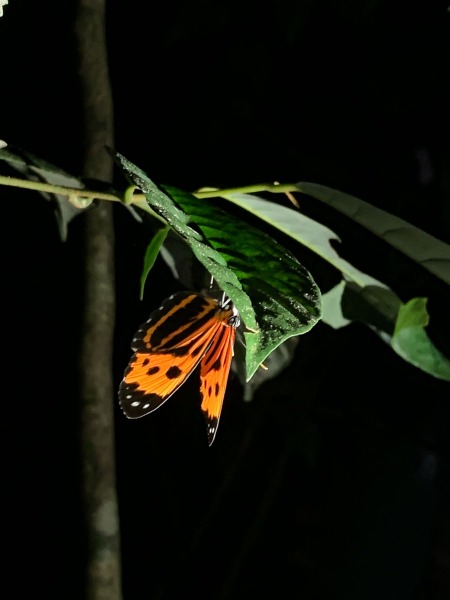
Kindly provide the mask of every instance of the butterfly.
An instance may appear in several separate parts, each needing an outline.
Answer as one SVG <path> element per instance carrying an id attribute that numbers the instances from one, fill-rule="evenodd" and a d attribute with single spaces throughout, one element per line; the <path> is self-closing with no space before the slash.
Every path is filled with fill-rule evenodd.
<path id="1" fill-rule="evenodd" d="M 119 403 L 125 415 L 131 419 L 143 417 L 157 409 L 172 396 L 200 364 L 200 383 L 201 409 L 206 420 L 208 441 L 209 445 L 213 443 L 217 430 L 233 355 L 236 330 L 240 324 L 239 314 L 233 303 L 224 295 L 219 300 L 202 292 L 181 291 L 168 297 L 158 309 L 151 313 L 149 319 L 139 327 L 131 346 L 134 353 L 126 369 L 119 387 Z"/>

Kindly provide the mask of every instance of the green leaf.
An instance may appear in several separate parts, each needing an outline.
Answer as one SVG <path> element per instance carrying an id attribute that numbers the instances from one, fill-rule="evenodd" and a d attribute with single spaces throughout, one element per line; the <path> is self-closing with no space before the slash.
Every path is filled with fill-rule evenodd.
<path id="1" fill-rule="evenodd" d="M 0 149 L 0 159 L 8 164 L 23 176 L 32 181 L 40 181 L 59 186 L 82 189 L 85 187 L 82 181 L 59 168 L 37 157 L 31 153 L 10 146 Z M 68 201 L 67 197 L 60 194 L 39 191 L 39 193 L 47 200 L 54 203 L 56 217 L 60 234 L 62 241 L 67 240 L 68 225 L 73 218 L 80 214 L 90 203 L 84 199 L 73 197 L 71 202 Z"/>
<path id="2" fill-rule="evenodd" d="M 424 330 L 427 325 L 429 320 L 429 315 L 426 308 L 427 298 L 415 298 L 402 306 L 399 312 L 392 340 L 392 345 L 398 354 L 414 365 L 437 378 L 450 381 L 450 362 L 432 343 Z"/>
<path id="3" fill-rule="evenodd" d="M 173 197 L 189 214 L 213 247 L 225 258 L 230 268 L 236 273 L 244 289 L 251 297 L 260 331 L 258 336 L 246 335 L 246 344 L 250 354 L 250 364 L 247 358 L 247 372 L 253 374 L 257 368 L 275 348 L 290 337 L 308 332 L 321 317 L 320 291 L 309 273 L 289 251 L 260 230 L 231 216 L 227 213 L 215 207 L 212 201 L 199 200 L 192 195 L 173 188 L 166 188 Z"/>
<path id="4" fill-rule="evenodd" d="M 356 268 L 350 263 L 340 257 L 330 243 L 331 239 L 341 242 L 337 235 L 327 227 L 304 215 L 298 211 L 258 197 L 250 194 L 234 193 L 223 194 L 218 190 L 218 195 L 248 211 L 273 226 L 312 251 L 342 272 L 346 279 L 354 281 L 357 285 L 362 287 L 370 285 L 386 287 L 383 283 Z"/>
<path id="5" fill-rule="evenodd" d="M 423 328 L 427 326 L 429 322 L 429 315 L 426 308 L 427 302 L 427 298 L 419 297 L 411 300 L 407 303 L 401 306 L 398 315 L 395 326 L 394 335 L 396 335 L 404 329 L 416 327 L 420 327 Z"/>
<path id="6" fill-rule="evenodd" d="M 346 326 L 352 322 L 344 316 L 342 308 L 342 299 L 346 285 L 345 281 L 343 280 L 322 296 L 323 315 L 322 321 L 335 329 L 338 329 Z"/>
<path id="7" fill-rule="evenodd" d="M 143 270 L 141 275 L 140 298 L 142 301 L 144 294 L 145 283 L 148 275 L 154 264 L 159 253 L 160 249 L 166 238 L 170 228 L 166 226 L 157 231 L 150 242 L 147 248 L 144 260 Z"/>
<path id="8" fill-rule="evenodd" d="M 188 193 L 168 186 L 160 187 L 154 184 L 145 173 L 117 152 L 116 157 L 120 165 L 135 184 L 144 193 L 151 208 L 167 222 L 174 231 L 188 243 L 195 255 L 214 278 L 219 286 L 235 304 L 246 326 L 256 333 L 245 333 L 247 380 L 251 378 L 265 358 L 286 339 L 304 333 L 313 327 L 321 316 L 320 292 L 310 274 L 289 251 L 259 230 L 237 219 L 215 206 L 213 202 L 200 200 Z M 190 224 L 196 224 L 195 230 Z"/>
<path id="9" fill-rule="evenodd" d="M 223 197 L 268 223 L 315 253 L 341 272 L 344 278 L 341 286 L 323 296 L 323 321 L 334 327 L 342 326 L 352 320 L 359 320 L 368 324 L 383 328 L 392 334 L 395 321 L 401 302 L 398 296 L 382 282 L 354 267 L 351 263 L 340 257 L 331 244 L 331 240 L 340 241 L 338 237 L 332 230 L 297 211 L 249 194 L 230 193 Z"/>
<path id="10" fill-rule="evenodd" d="M 414 298 L 404 304 L 389 293 L 391 291 L 381 288 L 370 287 L 359 289 L 351 283 L 342 282 L 323 296 L 324 314 L 323 321 L 334 327 L 344 326 L 352 321 L 359 321 L 366 324 L 404 360 L 432 376 L 449 381 L 450 377 L 450 362 L 434 345 L 425 332 L 425 328 L 429 321 L 429 315 L 426 309 L 427 298 Z"/>
<path id="11" fill-rule="evenodd" d="M 354 267 L 347 261 L 341 258 L 330 244 L 331 239 L 340 241 L 333 231 L 297 211 L 260 198 L 253 195 L 232 193 L 222 196 L 262 219 L 311 250 L 342 272 L 344 280 L 322 297 L 323 309 L 322 321 L 335 328 L 342 327 L 353 321 L 358 321 L 366 324 L 386 342 L 390 344 L 393 350 L 405 360 L 433 376 L 447 378 L 447 360 L 434 346 L 422 328 L 426 325 L 424 310 L 418 312 L 416 299 L 411 300 L 406 306 L 417 307 L 414 311 L 410 309 L 405 313 L 400 298 L 386 285 Z M 405 320 L 405 316 L 424 319 L 417 326 L 413 336 L 411 331 L 394 331 Z"/>
<path id="12" fill-rule="evenodd" d="M 298 182 L 296 186 L 298 191 L 315 198 L 334 208 L 373 233 L 432 273 L 446 283 L 450 285 L 450 246 L 407 222 L 389 213 L 351 195 L 314 183 Z"/>
<path id="13" fill-rule="evenodd" d="M 242 285 L 232 270 L 229 269 L 222 255 L 205 243 L 203 235 L 189 225 L 190 219 L 189 215 L 181 209 L 165 191 L 150 180 L 144 172 L 117 152 L 116 157 L 121 167 L 134 183 L 145 195 L 148 203 L 154 212 L 161 217 L 170 227 L 177 234 L 190 246 L 196 257 L 212 275 L 219 286 L 235 304 L 245 324 L 252 329 L 256 329 L 257 325 L 251 302 L 247 295 L 242 289 Z"/>
<path id="14" fill-rule="evenodd" d="M 402 303 L 399 297 L 389 288 L 372 285 L 360 287 L 351 282 L 347 282 L 342 297 L 342 309 L 344 317 L 353 321 L 359 321 L 384 332 L 390 335 L 393 334 L 396 319 Z"/>

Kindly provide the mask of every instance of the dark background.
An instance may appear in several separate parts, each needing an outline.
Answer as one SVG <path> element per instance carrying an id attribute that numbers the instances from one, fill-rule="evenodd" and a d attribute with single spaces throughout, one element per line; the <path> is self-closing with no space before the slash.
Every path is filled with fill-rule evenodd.
<path id="1" fill-rule="evenodd" d="M 243 403 L 240 383 L 231 378 L 216 442 L 208 449 L 194 375 L 160 411 L 137 422 L 127 421 L 116 408 L 117 477 L 122 534 L 124 599 L 296 597 L 306 600 L 441 600 L 449 598 L 449 386 L 407 365 L 367 328 L 356 324 L 336 332 L 320 323 L 301 339 L 290 368 L 258 390 L 252 403 Z M 199 1 L 148 5 L 141 2 L 110 3 L 106 20 L 115 107 L 116 149 L 145 170 L 154 181 L 192 190 L 203 185 L 236 186 L 268 181 L 311 181 L 346 191 L 407 220 L 444 241 L 450 240 L 449 14 L 445 2 L 337 1 L 207 3 Z M 81 598 L 83 591 L 83 547 L 78 474 L 76 362 L 82 298 L 80 265 L 82 216 L 71 222 L 68 241 L 61 243 L 51 204 L 32 192 L 1 188 L 2 212 L 4 325 L 3 356 L 9 357 L 4 374 L 4 495 L 12 503 L 3 516 L 16 598 L 30 590 L 48 597 Z M 9 1 L 0 20 L 1 89 L 0 137 L 78 175 L 81 169 L 81 107 L 73 29 L 74 3 Z M 404 300 L 421 295 L 429 297 L 430 338 L 450 357 L 449 290 L 440 281 L 349 222 L 302 197 L 302 210 L 339 233 L 341 255 L 391 287 Z M 160 261 L 152 272 L 143 303 L 138 298 L 141 263 L 150 232 L 121 207 L 115 207 L 117 244 L 117 305 L 115 375 L 118 385 L 130 354 L 129 344 L 136 328 L 162 300 L 180 287 Z M 336 281 L 329 266 L 295 249 L 324 292 Z"/>

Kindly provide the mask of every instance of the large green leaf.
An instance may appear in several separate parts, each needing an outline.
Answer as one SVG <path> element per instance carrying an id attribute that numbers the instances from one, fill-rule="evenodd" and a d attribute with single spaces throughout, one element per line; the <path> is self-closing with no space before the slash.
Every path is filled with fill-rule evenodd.
<path id="1" fill-rule="evenodd" d="M 246 347 L 247 379 L 249 380 L 266 357 L 285 340 L 308 331 L 321 318 L 321 307 L 320 292 L 310 274 L 288 250 L 257 229 L 237 219 L 215 206 L 213 202 L 200 200 L 188 193 L 172 187 L 160 187 L 153 183 L 144 172 L 117 152 L 116 157 L 121 167 L 134 183 L 144 194 L 152 209 L 169 224 L 172 229 L 188 243 L 195 255 L 215 279 L 218 285 L 234 302 L 246 326 L 257 333 L 246 333 Z M 190 224 L 196 224 L 195 230 Z"/>
<path id="2" fill-rule="evenodd" d="M 224 194 L 218 191 L 218 195 L 250 212 L 311 250 L 342 272 L 347 279 L 353 281 L 361 287 L 369 285 L 388 287 L 379 281 L 354 267 L 351 263 L 341 258 L 330 243 L 331 240 L 340 241 L 337 235 L 327 227 L 310 218 L 298 211 L 261 198 L 252 194 L 232 193 Z"/>
<path id="3" fill-rule="evenodd" d="M 290 337 L 269 354 L 264 361 L 265 368 L 258 368 L 249 382 L 247 376 L 245 353 L 245 346 L 243 338 L 244 333 L 240 328 L 235 346 L 235 359 L 232 364 L 232 370 L 238 377 L 243 387 L 243 396 L 245 401 L 251 401 L 254 394 L 259 387 L 275 377 L 290 364 L 294 357 L 294 351 L 299 342 L 299 336 Z M 205 271 L 187 244 L 178 236 L 170 231 L 161 248 L 161 257 L 172 272 L 174 278 L 178 280 L 188 289 L 201 289 L 206 284 Z"/>
<path id="4" fill-rule="evenodd" d="M 189 245 L 196 257 L 212 275 L 219 286 L 235 304 L 238 309 L 245 324 L 251 329 L 258 329 L 251 300 L 243 290 L 240 282 L 233 271 L 229 269 L 223 257 L 205 242 L 204 236 L 190 225 L 190 216 L 178 206 L 165 190 L 156 185 L 143 171 L 117 152 L 116 158 L 120 166 L 137 187 L 143 192 L 150 207 L 161 218 Z"/>
<path id="5" fill-rule="evenodd" d="M 227 193 L 224 197 L 262 219 L 311 250 L 342 272 L 344 280 L 323 296 L 323 321 L 336 329 L 355 321 L 365 323 L 385 341 L 405 360 L 433 376 L 445 379 L 448 375 L 448 360 L 436 349 L 424 330 L 425 324 L 400 333 L 396 324 L 405 306 L 395 292 L 383 283 L 356 268 L 337 254 L 329 241 L 339 239 L 333 231 L 297 211 L 249 194 Z M 417 308 L 416 299 L 412 299 L 406 306 L 413 306 Z"/>
<path id="6" fill-rule="evenodd" d="M 317 199 L 339 211 L 360 225 L 364 227 L 441 279 L 450 285 L 450 246 L 429 234 L 405 221 L 354 196 L 314 183 L 300 182 L 296 184 L 298 191 Z"/>
<path id="7" fill-rule="evenodd" d="M 293 209 L 279 205 L 253 195 L 232 193 L 224 195 L 223 197 L 263 220 L 309 249 L 325 260 L 342 273 L 346 285 L 342 289 L 340 295 L 327 293 L 323 297 L 323 321 L 336 328 L 337 326 L 333 321 L 334 314 L 338 320 L 340 326 L 349 319 L 358 319 L 370 325 L 380 326 L 380 322 L 384 322 L 387 327 L 386 331 L 393 332 L 395 321 L 401 302 L 398 296 L 383 283 L 358 269 L 340 256 L 330 243 L 334 240 L 340 241 L 337 235 L 327 227 Z M 358 314 L 342 315 L 341 311 L 336 311 L 331 301 L 335 298 L 341 301 L 342 291 L 347 288 L 354 292 L 355 303 L 359 309 Z M 360 303 L 355 296 L 357 292 L 360 297 Z"/>
<path id="8" fill-rule="evenodd" d="M 189 214 L 213 247 L 224 257 L 228 265 L 237 275 L 244 289 L 251 297 L 260 331 L 259 336 L 246 336 L 247 346 L 255 357 L 247 368 L 253 374 L 259 364 L 276 348 L 284 341 L 293 336 L 308 332 L 321 317 L 321 306 L 320 291 L 309 273 L 288 250 L 260 230 L 235 218 L 218 208 L 210 201 L 199 200 L 192 195 L 177 189 L 165 187 L 170 194 Z"/>

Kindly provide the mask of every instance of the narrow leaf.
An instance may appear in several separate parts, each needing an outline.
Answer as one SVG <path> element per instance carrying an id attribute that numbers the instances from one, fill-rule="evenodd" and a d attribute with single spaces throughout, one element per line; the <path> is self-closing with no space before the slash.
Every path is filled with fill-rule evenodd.
<path id="1" fill-rule="evenodd" d="M 143 300 L 146 279 L 156 260 L 156 259 L 170 229 L 168 225 L 158 230 L 153 237 L 148 246 L 146 252 L 144 259 L 144 263 L 140 283 L 140 299 Z"/>
<path id="2" fill-rule="evenodd" d="M 401 219 L 360 199 L 350 195 L 315 183 L 300 182 L 296 184 L 298 191 L 315 198 L 334 208 L 373 233 L 432 273 L 446 283 L 450 285 L 450 246 L 420 229 Z"/>
<path id="3" fill-rule="evenodd" d="M 41 181 L 55 185 L 81 189 L 85 187 L 82 181 L 59 168 L 37 157 L 31 153 L 9 146 L 5 148 L 0 149 L 0 159 L 8 164 L 23 176 L 32 181 Z M 45 199 L 54 203 L 56 217 L 58 225 L 60 236 L 63 242 L 67 239 L 68 225 L 73 218 L 80 214 L 88 205 L 88 203 L 78 202 L 76 197 L 72 197 L 72 202 L 68 201 L 67 197 L 60 194 L 45 192 L 40 192 Z"/>
<path id="4" fill-rule="evenodd" d="M 399 326 L 407 314 L 409 319 L 413 315 L 424 317 L 424 312 L 410 309 L 405 313 L 400 298 L 388 286 L 356 268 L 337 254 L 330 241 L 339 239 L 333 231 L 297 211 L 260 198 L 253 195 L 232 193 L 224 197 L 262 219 L 311 250 L 341 271 L 344 280 L 323 296 L 323 321 L 333 327 L 341 327 L 353 321 L 358 321 L 366 324 L 386 342 L 405 360 L 433 376 L 445 378 L 447 360 L 434 346 L 423 329 L 427 322 L 420 323 L 413 331 L 399 331 Z M 410 306 L 416 306 L 417 299 L 412 299 Z"/>
<path id="5" fill-rule="evenodd" d="M 295 210 L 261 198 L 255 195 L 235 193 L 222 195 L 219 190 L 218 194 L 251 213 L 300 243 L 324 259 L 341 272 L 349 280 L 353 281 L 361 287 L 368 285 L 377 285 L 381 287 L 386 287 L 383 283 L 356 268 L 349 262 L 341 258 L 331 244 L 331 239 L 340 242 L 339 237 L 327 227 Z"/>

